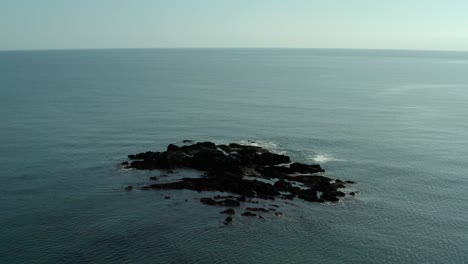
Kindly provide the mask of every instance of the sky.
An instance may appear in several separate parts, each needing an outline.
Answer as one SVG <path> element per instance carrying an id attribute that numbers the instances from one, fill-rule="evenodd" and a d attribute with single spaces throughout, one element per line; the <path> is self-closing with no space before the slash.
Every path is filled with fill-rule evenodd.
<path id="1" fill-rule="evenodd" d="M 137 48 L 343 48 L 388 49 L 451 50 L 468 50 L 468 0 L 0 0 L 0 50 L 37 49 Z"/>

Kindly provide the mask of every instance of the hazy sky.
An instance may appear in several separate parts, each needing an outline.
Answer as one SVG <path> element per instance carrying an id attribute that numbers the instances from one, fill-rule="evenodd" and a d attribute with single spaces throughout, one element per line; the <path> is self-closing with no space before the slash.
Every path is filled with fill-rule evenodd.
<path id="1" fill-rule="evenodd" d="M 0 0 L 0 49 L 51 49 L 74 48 L 139 48 L 162 47 L 243 47 L 366 48 L 468 50 L 468 0 Z"/>

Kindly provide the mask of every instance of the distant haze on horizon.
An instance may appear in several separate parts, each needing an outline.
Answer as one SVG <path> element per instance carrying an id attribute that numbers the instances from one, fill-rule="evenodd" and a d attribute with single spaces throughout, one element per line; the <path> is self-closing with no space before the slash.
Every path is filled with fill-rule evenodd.
<path id="1" fill-rule="evenodd" d="M 91 0 L 73 1 L 69 0 L 0 0 L 0 50 L 41 49 L 133 48 L 345 48 L 368 49 L 468 50 L 468 0 L 431 0 L 419 1 L 397 0 L 390 1 L 374 0 L 234 0 Z"/>

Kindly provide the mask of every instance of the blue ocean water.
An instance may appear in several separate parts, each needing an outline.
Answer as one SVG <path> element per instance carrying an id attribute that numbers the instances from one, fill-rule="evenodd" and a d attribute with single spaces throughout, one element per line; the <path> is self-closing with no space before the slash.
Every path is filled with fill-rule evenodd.
<path id="1" fill-rule="evenodd" d="M 455 52 L 287 49 L 150 49 L 144 50 L 0 51 L 0 187 L 0 263 L 468 263 L 468 53 Z M 316 204 L 299 201 L 289 204 L 277 202 L 284 216 L 265 215 L 263 221 L 235 216 L 233 226 L 223 226 L 220 209 L 202 205 L 196 199 L 208 195 L 189 191 L 123 191 L 126 185 L 141 186 L 149 183 L 148 177 L 161 173 L 124 170 L 118 165 L 130 154 L 148 150 L 159 150 L 185 139 L 220 143 L 253 141 L 274 151 L 287 154 L 297 161 L 321 164 L 329 176 L 357 181 L 353 188 L 359 195 L 344 199 L 336 204 Z M 182 170 L 170 177 L 193 175 L 198 172 Z"/>

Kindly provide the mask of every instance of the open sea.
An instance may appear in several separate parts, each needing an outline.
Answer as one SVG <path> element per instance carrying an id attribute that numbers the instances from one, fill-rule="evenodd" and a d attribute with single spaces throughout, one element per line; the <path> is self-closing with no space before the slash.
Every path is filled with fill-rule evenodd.
<path id="1" fill-rule="evenodd" d="M 110 50 L 0 51 L 0 263 L 468 263 L 468 52 L 301 49 L 130 49 Z M 205 206 L 196 199 L 211 194 L 188 191 L 124 191 L 126 185 L 141 186 L 148 184 L 150 176 L 158 176 L 164 172 L 124 170 L 119 165 L 128 155 L 149 150 L 163 150 L 170 143 L 180 143 L 186 139 L 222 143 L 251 141 L 272 151 L 289 155 L 294 161 L 321 164 L 328 176 L 357 181 L 349 190 L 358 192 L 357 197 L 348 197 L 335 204 L 319 204 L 296 200 L 289 204 L 277 201 L 283 216 L 265 214 L 263 220 L 234 216 L 233 225 L 224 226 L 220 208 Z M 172 178 L 199 174 L 195 171 L 180 170 Z"/>

